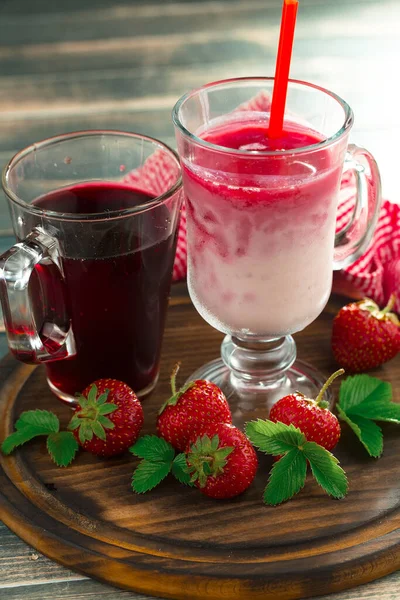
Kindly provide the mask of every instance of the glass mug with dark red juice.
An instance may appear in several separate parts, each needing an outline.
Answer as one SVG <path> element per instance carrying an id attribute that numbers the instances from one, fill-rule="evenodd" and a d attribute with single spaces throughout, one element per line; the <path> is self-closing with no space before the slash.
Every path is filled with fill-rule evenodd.
<path id="1" fill-rule="evenodd" d="M 160 142 L 140 135 L 118 132 L 77 132 L 42 142 L 17 154 L 5 169 L 3 184 L 10 206 L 14 229 L 19 242 L 0 258 L 1 297 L 10 350 L 19 359 L 25 362 L 46 364 L 49 387 L 63 400 L 72 401 L 74 396 L 97 378 L 110 377 L 124 381 L 142 396 L 152 390 L 157 380 L 161 346 L 171 281 L 182 195 L 179 163 L 174 152 Z"/>

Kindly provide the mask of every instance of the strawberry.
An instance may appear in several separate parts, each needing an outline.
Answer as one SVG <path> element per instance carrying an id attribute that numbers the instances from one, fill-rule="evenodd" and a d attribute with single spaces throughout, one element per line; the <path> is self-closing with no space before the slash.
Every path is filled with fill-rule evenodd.
<path id="1" fill-rule="evenodd" d="M 244 433 L 232 425 L 225 423 L 211 423 L 204 428 L 199 436 L 193 438 L 187 448 L 187 462 L 192 481 L 200 490 L 204 494 L 212 498 L 223 499 L 234 497 L 245 491 L 251 484 L 255 476 L 258 464 L 257 455 L 252 445 Z"/>
<path id="2" fill-rule="evenodd" d="M 188 382 L 177 392 L 175 381 L 180 364 L 177 364 L 171 376 L 172 397 L 161 407 L 157 420 L 157 433 L 179 451 L 184 451 L 189 441 L 209 423 L 232 423 L 232 418 L 229 406 L 224 394 L 217 385 L 205 380 L 199 380 Z"/>
<path id="3" fill-rule="evenodd" d="M 327 402 L 323 400 L 324 393 L 329 386 L 336 377 L 344 373 L 344 369 L 340 369 L 329 378 L 323 387 L 315 400 L 309 398 L 298 392 L 284 397 L 276 402 L 271 409 L 269 419 L 273 422 L 280 422 L 288 425 L 292 424 L 299 429 L 305 436 L 308 442 L 315 442 L 329 451 L 335 447 L 340 438 L 341 430 L 339 422 L 336 416 L 329 410 Z"/>
<path id="4" fill-rule="evenodd" d="M 382 311 L 375 302 L 367 298 L 359 302 L 354 302 L 343 307 L 336 316 L 333 322 L 332 338 L 331 343 L 334 356 L 337 362 L 347 370 L 354 373 L 366 371 L 379 366 L 391 359 L 400 351 L 400 325 L 398 317 L 391 310 L 395 303 L 395 295 L 391 295 L 388 304 Z"/>
<path id="5" fill-rule="evenodd" d="M 122 453 L 135 443 L 138 437 L 144 421 L 142 406 L 136 395 L 128 385 L 115 379 L 100 379 L 88 386 L 77 398 L 78 405 L 68 426 L 73 432 L 78 443 L 86 450 L 100 456 L 107 457 L 118 455 Z"/>

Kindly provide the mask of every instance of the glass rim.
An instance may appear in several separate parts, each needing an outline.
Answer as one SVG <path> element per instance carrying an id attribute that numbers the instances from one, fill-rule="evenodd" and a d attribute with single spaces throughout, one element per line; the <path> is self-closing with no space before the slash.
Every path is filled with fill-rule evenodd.
<path id="1" fill-rule="evenodd" d="M 30 145 L 17 152 L 8 162 L 2 170 L 2 187 L 8 199 L 32 214 L 65 221 L 107 221 L 147 211 L 162 204 L 177 192 L 182 185 L 182 178 L 180 162 L 177 152 L 164 143 L 157 139 L 143 134 L 116 130 L 83 130 L 70 132 L 50 137 Z M 134 207 L 105 212 L 91 213 L 76 213 L 60 212 L 37 207 L 25 201 L 12 191 L 9 185 L 9 176 L 13 168 L 26 157 L 39 149 L 44 148 L 73 139 L 98 136 L 123 137 L 146 141 L 170 154 L 176 163 L 179 175 L 173 185 L 165 192 L 148 201 Z M 103 178 L 97 179 L 84 180 L 75 183 L 91 182 L 90 183 L 112 181 Z"/>
<path id="2" fill-rule="evenodd" d="M 316 151 L 331 145 L 336 142 L 349 132 L 352 126 L 354 121 L 353 111 L 346 101 L 336 94 L 327 89 L 315 84 L 295 79 L 289 79 L 289 84 L 293 84 L 316 90 L 325 94 L 338 102 L 344 111 L 344 122 L 340 129 L 335 133 L 329 137 L 317 143 L 292 149 L 288 152 L 287 150 L 262 150 L 252 151 L 229 148 L 208 142 L 197 136 L 186 128 L 182 123 L 179 117 L 180 110 L 186 101 L 203 91 L 212 88 L 216 89 L 219 87 L 223 88 L 227 84 L 251 82 L 257 83 L 266 82 L 274 82 L 275 77 L 236 77 L 212 82 L 191 90 L 182 96 L 175 104 L 172 111 L 172 119 L 175 126 L 186 137 L 198 145 L 213 151 L 225 154 L 231 154 L 236 156 L 251 157 L 252 159 L 263 158 L 267 156 L 284 156 L 300 154 L 307 152 Z"/>

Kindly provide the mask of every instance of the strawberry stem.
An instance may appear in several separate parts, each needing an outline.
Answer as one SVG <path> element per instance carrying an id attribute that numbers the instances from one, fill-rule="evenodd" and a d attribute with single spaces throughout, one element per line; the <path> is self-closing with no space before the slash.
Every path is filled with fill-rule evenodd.
<path id="1" fill-rule="evenodd" d="M 326 391 L 335 379 L 343 374 L 344 374 L 345 370 L 341 368 L 331 375 L 325 383 L 319 393 L 315 401 L 318 406 L 322 406 L 323 408 L 323 398 Z"/>
<path id="2" fill-rule="evenodd" d="M 396 294 L 394 293 L 392 293 L 386 306 L 381 312 L 382 314 L 386 314 L 389 312 L 391 312 L 394 307 L 396 300 Z"/>
<path id="3" fill-rule="evenodd" d="M 189 381 L 182 387 L 177 391 L 176 386 L 176 376 L 181 364 L 179 361 L 175 366 L 171 374 L 171 385 L 172 395 L 169 399 L 164 402 L 159 411 L 158 414 L 162 414 L 167 406 L 175 406 L 182 395 L 189 389 L 195 385 L 195 381 Z"/>
<path id="4" fill-rule="evenodd" d="M 181 365 L 181 362 L 177 362 L 179 363 L 176 363 L 172 371 L 171 376 L 171 387 L 172 395 L 175 395 L 177 391 L 176 388 L 176 377 L 178 372 Z"/>

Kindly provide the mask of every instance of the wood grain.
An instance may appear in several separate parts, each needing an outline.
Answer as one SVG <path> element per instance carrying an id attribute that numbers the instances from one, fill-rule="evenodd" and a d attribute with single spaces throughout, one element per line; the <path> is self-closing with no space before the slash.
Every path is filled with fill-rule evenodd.
<path id="1" fill-rule="evenodd" d="M 0 600 L 77 600 L 101 598 L 101 600 L 149 600 L 148 596 L 114 588 L 70 571 L 49 559 L 28 546 L 0 523 L 0 538 L 1 542 L 0 551 Z M 314 600 L 372 600 L 380 599 L 388 600 L 398 600 L 398 592 L 400 585 L 400 573 L 396 573 L 380 580 L 335 594 L 320 596 Z"/>
<path id="2" fill-rule="evenodd" d="M 260 457 L 260 468 L 255 485 L 239 498 L 221 503 L 200 497 L 198 491 L 185 488 L 171 480 L 143 497 L 132 494 L 129 483 L 135 460 L 130 456 L 106 462 L 83 452 L 69 469 L 59 469 L 51 462 L 39 440 L 10 457 L 1 459 L 0 484 L 0 517 L 23 539 L 52 558 L 71 568 L 121 587 L 170 598 L 204 598 L 206 589 L 209 600 L 251 598 L 264 600 L 302 598 L 343 589 L 386 575 L 400 566 L 400 485 L 397 460 L 400 442 L 394 426 L 385 426 L 386 452 L 378 462 L 369 459 L 346 429 L 336 452 L 350 479 L 351 492 L 344 502 L 332 501 L 310 478 L 302 493 L 292 501 L 276 508 L 264 507 L 261 499 L 271 461 L 266 457 Z M 168 394 L 168 377 L 172 366 L 178 358 L 184 359 L 182 379 L 203 362 L 217 356 L 221 336 L 202 321 L 190 303 L 182 285 L 175 288 L 166 330 L 161 377 L 156 391 L 145 403 L 145 433 L 154 432 L 157 409 Z M 0 366 L 2 385 L 0 389 L 0 438 L 10 432 L 15 418 L 22 411 L 37 405 L 57 412 L 62 423 L 69 421 L 69 409 L 56 401 L 47 389 L 44 372 L 6 358 Z M 328 348 L 331 322 L 338 305 L 333 299 L 321 317 L 297 337 L 299 355 L 326 372 L 334 369 Z M 400 401 L 398 386 L 400 378 L 399 361 L 395 359 L 376 372 L 393 383 L 395 400 Z M 264 409 L 260 404 L 256 415 L 264 417 Z"/>

